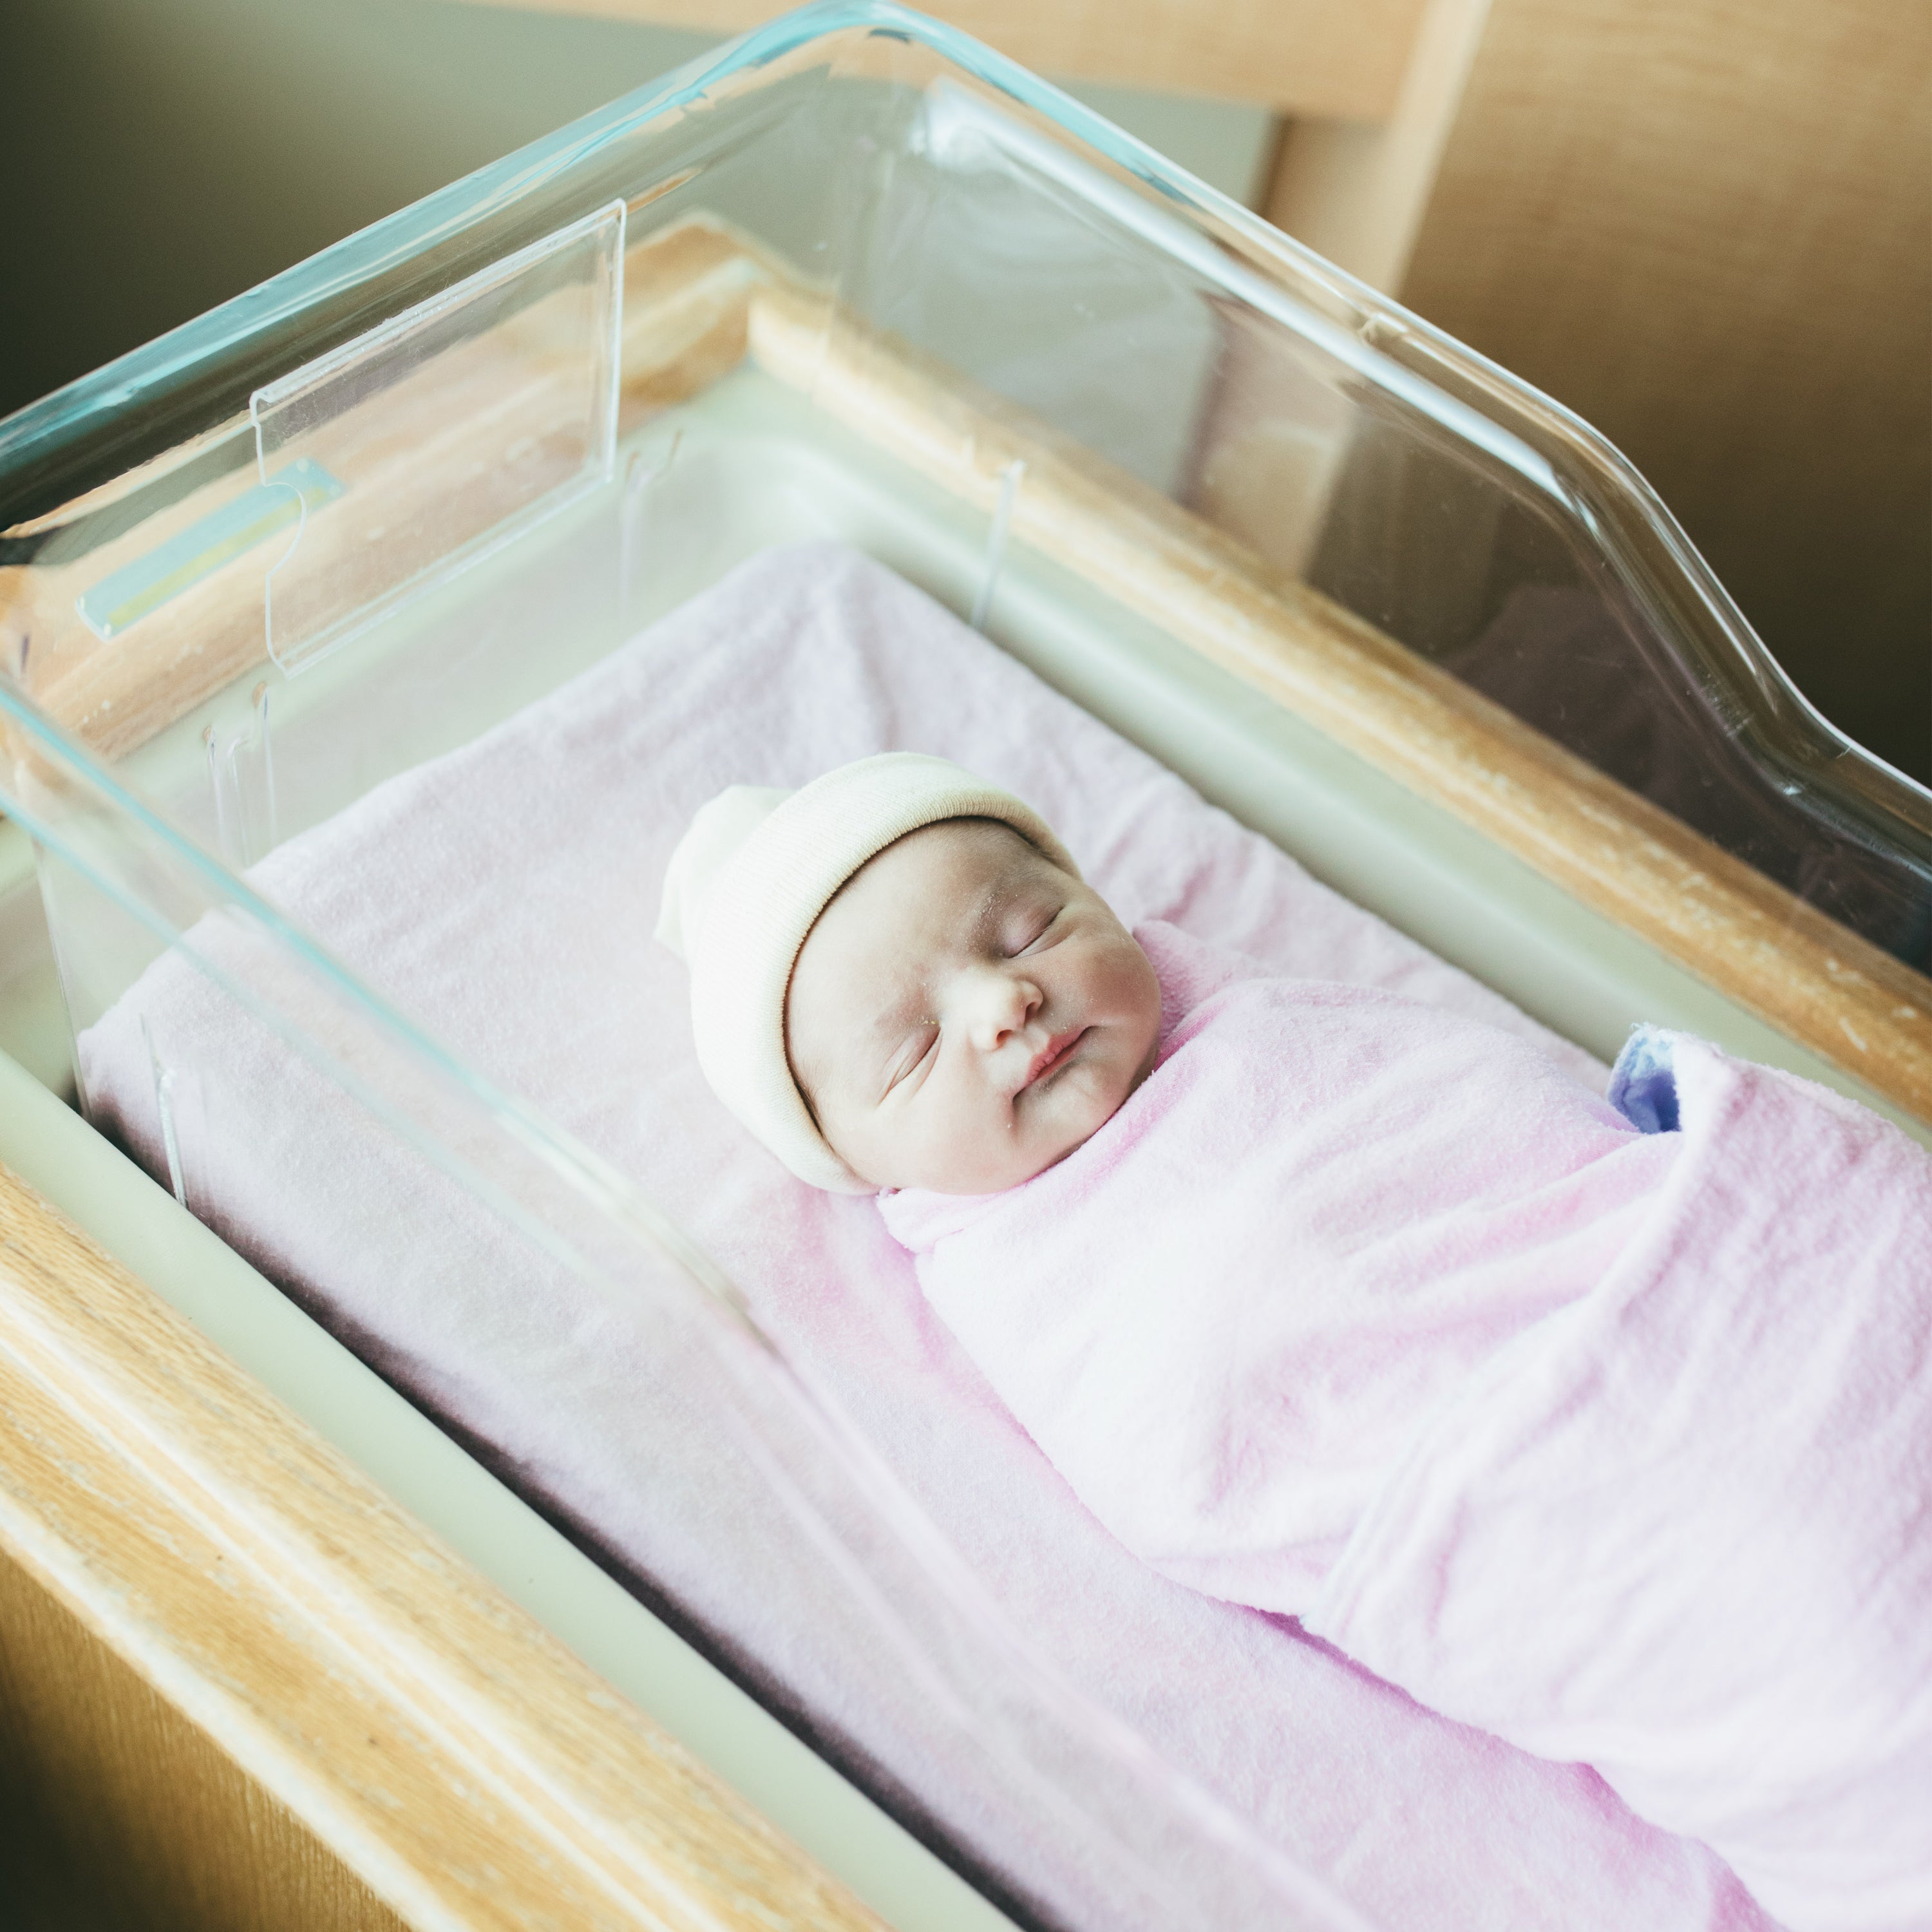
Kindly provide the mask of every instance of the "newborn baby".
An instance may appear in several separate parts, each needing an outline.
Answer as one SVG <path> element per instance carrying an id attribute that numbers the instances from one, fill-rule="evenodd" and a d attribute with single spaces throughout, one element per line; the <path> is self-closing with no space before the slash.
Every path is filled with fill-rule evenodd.
<path id="1" fill-rule="evenodd" d="M 674 866 L 672 901 L 686 902 L 699 880 L 716 894 L 692 958 L 699 1053 L 719 1091 L 796 1172 L 824 1186 L 877 1192 L 889 1228 L 916 1256 L 921 1287 L 1010 1408 L 1096 1516 L 1143 1558 L 1191 1586 L 1276 1611 L 1303 1611 L 1418 1417 L 1514 1333 L 1600 1280 L 1676 1155 L 1673 1138 L 1648 1138 L 1520 1039 L 1369 988 L 1274 978 L 1156 923 L 1130 936 L 1031 811 L 941 760 L 891 754 L 834 772 L 790 799 L 733 791 L 701 813 Z M 714 991 L 748 957 L 771 959 L 757 1017 Z M 749 1023 L 768 1036 L 755 1099 L 740 1059 Z"/>
<path id="2" fill-rule="evenodd" d="M 988 1195 L 1017 1186 L 1071 1154 L 1113 1115 L 1153 1070 L 1161 1026 L 1161 989 L 1148 956 L 1066 862 L 998 820 L 979 817 L 947 818 L 907 835 L 869 861 L 843 886 L 815 921 L 794 970 L 785 1015 L 788 1057 L 799 1088 L 825 1141 L 854 1174 L 876 1187 Z"/>
<path id="3" fill-rule="evenodd" d="M 1592 1762 L 1640 1814 L 1712 1844 L 1793 1928 L 1932 1924 L 1932 1162 L 1903 1135 L 1850 1101 L 1679 1035 L 1640 1029 L 1600 1098 L 1524 1039 L 1369 988 L 1285 979 L 1156 922 L 1126 932 L 1030 807 L 941 760 L 892 753 L 838 769 L 794 794 L 735 787 L 698 813 L 671 864 L 658 935 L 688 959 L 698 1057 L 715 1090 L 795 1174 L 826 1190 L 868 1195 L 915 1261 L 921 1290 L 1082 1502 L 1145 1562 L 1190 1587 L 1302 1622 L 1420 1700 L 1548 1756 Z"/>

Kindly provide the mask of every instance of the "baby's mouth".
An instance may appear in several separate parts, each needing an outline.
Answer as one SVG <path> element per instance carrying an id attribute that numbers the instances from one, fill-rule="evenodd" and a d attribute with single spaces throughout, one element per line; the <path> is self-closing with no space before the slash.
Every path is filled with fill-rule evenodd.
<path id="1" fill-rule="evenodd" d="M 1090 1029 L 1082 1025 L 1070 1028 L 1053 1037 L 1032 1062 L 1022 1085 L 1022 1090 L 1034 1084 L 1052 1072 L 1068 1057 Z"/>

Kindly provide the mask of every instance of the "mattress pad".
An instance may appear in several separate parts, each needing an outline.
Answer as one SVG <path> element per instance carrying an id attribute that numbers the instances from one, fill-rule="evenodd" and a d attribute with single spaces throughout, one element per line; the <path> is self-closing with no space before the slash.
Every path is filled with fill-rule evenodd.
<path id="1" fill-rule="evenodd" d="M 1603 1070 L 1489 991 L 1336 894 L 907 584 L 853 550 L 818 544 L 762 554 L 597 665 L 464 748 L 400 775 L 271 854 L 252 874 L 262 892 L 482 1075 L 530 1102 L 646 1191 L 732 1277 L 762 1327 L 870 1441 L 1052 1666 L 1376 1920 L 1394 1926 L 1754 1928 L 1770 1924 L 1710 1851 L 1639 1822 L 1587 1768 L 1548 1763 L 1424 1710 L 1280 1618 L 1200 1596 L 1144 1568 L 1088 1516 L 920 1299 L 911 1266 L 868 1201 L 813 1193 L 748 1137 L 705 1086 L 691 1046 L 684 968 L 651 938 L 669 854 L 695 808 L 728 784 L 798 786 L 832 765 L 887 748 L 943 754 L 1040 808 L 1126 923 L 1161 919 L 1284 973 L 1383 987 L 1515 1030 L 1586 1078 Z M 170 1156 L 154 1100 L 158 1057 L 202 1070 L 193 1204 L 251 1260 L 771 1701 L 903 1817 L 983 1870 L 1024 1915 L 1081 1924 L 1104 1910 L 1090 1874 L 1012 1795 L 964 1772 L 936 1718 L 883 1694 L 862 1642 L 812 1603 L 771 1600 L 688 1526 L 697 1514 L 754 1524 L 760 1506 L 673 1406 L 641 1400 L 657 1373 L 637 1334 L 562 1274 L 530 1267 L 454 1186 L 433 1197 L 382 1150 L 354 1103 L 170 953 L 81 1039 L 82 1070 L 95 1119 L 164 1178 Z"/>

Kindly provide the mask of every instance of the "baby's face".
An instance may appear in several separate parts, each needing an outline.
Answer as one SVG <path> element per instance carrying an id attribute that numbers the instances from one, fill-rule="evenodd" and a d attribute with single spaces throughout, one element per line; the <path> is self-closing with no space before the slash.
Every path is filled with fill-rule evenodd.
<path id="1" fill-rule="evenodd" d="M 946 820 L 901 838 L 854 874 L 817 920 L 800 954 L 787 998 L 786 1040 L 791 1067 L 826 1140 L 857 1174 L 877 1185 L 968 1194 L 996 1192 L 1028 1180 L 1074 1150 L 1113 1114 L 1151 1069 L 1158 1040 L 1160 992 L 1148 959 L 1100 898 L 1002 824 L 976 819 Z"/>

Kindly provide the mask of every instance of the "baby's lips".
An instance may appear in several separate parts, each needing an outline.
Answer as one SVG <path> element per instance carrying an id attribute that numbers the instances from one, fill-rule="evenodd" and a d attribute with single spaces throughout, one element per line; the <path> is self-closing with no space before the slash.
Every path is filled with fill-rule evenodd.
<path id="1" fill-rule="evenodd" d="M 1022 1084 L 1022 1090 L 1030 1087 L 1060 1061 L 1088 1030 L 1084 1024 L 1066 1028 L 1052 1036 L 1034 1058 Z"/>

